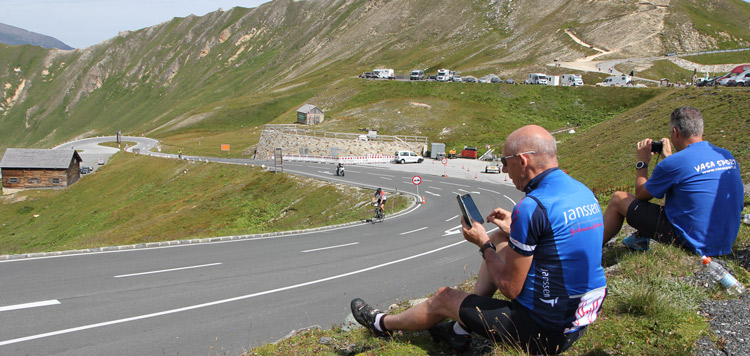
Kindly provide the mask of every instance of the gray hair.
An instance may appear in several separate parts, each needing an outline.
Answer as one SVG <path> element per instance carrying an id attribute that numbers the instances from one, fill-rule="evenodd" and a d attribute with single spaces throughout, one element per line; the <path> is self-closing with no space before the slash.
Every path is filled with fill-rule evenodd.
<path id="1" fill-rule="evenodd" d="M 681 137 L 691 137 L 695 136 L 702 137 L 703 133 L 703 118 L 701 113 L 697 108 L 691 107 L 679 107 L 673 111 L 670 118 L 671 127 L 676 128 Z"/>

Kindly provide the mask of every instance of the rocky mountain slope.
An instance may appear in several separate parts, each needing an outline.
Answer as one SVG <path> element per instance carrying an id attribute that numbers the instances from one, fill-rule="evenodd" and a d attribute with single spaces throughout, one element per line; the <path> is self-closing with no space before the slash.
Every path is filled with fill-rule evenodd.
<path id="1" fill-rule="evenodd" d="M 168 135 L 179 130 L 228 130 L 265 123 L 340 79 L 383 65 L 403 73 L 415 67 L 433 71 L 445 66 L 466 72 L 491 71 L 500 74 L 522 73 L 555 59 L 569 60 L 596 53 L 572 41 L 565 31 L 569 30 L 588 43 L 623 57 L 658 55 L 670 51 L 689 51 L 750 46 L 750 4 L 737 0 L 307 0 L 275 0 L 254 9 L 237 8 L 173 20 L 138 31 L 124 33 L 92 47 L 69 51 L 0 45 L 0 151 L 7 147 L 48 147 L 74 137 L 107 134 L 120 130 L 128 134 Z"/>

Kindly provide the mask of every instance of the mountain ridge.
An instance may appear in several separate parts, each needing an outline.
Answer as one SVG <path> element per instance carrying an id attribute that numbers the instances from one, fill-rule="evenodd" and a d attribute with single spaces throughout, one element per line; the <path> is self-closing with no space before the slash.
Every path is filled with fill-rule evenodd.
<path id="1" fill-rule="evenodd" d="M 11 45 L 22 45 L 26 44 L 33 45 L 48 49 L 72 50 L 72 47 L 53 37 L 37 33 L 13 26 L 2 23 L 0 23 L 0 43 Z"/>

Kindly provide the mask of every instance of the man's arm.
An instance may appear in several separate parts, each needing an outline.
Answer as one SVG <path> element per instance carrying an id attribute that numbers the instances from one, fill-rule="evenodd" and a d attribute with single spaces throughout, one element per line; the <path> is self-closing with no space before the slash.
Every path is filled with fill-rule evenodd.
<path id="1" fill-rule="evenodd" d="M 513 251 L 508 242 L 498 244 L 497 251 L 490 248 L 485 249 L 482 256 L 485 260 L 487 270 L 495 285 L 502 294 L 508 298 L 513 299 L 517 297 L 521 292 L 534 256 L 524 256 Z M 467 241 L 471 242 L 480 247 L 490 241 L 490 238 L 481 224 L 472 220 L 472 224 L 471 229 L 461 218 L 464 236 Z M 498 208 L 488 217 L 488 221 L 494 223 L 500 227 L 500 230 L 495 233 L 497 237 L 507 241 L 507 234 L 501 231 L 509 228 L 510 213 L 502 209 Z"/>
<path id="2" fill-rule="evenodd" d="M 500 292 L 506 297 L 510 299 L 515 299 L 522 291 L 529 270 L 533 260 L 533 256 L 524 256 L 513 251 L 508 243 L 496 252 L 491 249 L 485 250 L 484 255 L 485 260 L 488 270 Z M 504 258 L 500 258 L 502 254 Z"/>
<path id="3" fill-rule="evenodd" d="M 640 200 L 647 201 L 654 197 L 646 190 L 645 185 L 648 180 L 648 166 L 644 168 L 636 170 L 635 191 L 635 197 Z M 639 162 L 649 163 L 652 156 L 651 147 L 652 139 L 645 139 L 637 143 L 637 158 Z"/>

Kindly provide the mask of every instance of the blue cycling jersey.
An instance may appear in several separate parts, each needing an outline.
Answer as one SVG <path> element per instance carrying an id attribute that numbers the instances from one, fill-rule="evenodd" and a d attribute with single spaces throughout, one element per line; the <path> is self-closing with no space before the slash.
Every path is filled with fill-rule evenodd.
<path id="1" fill-rule="evenodd" d="M 521 293 L 516 299 L 521 305 L 529 309 L 529 314 L 540 327 L 555 332 L 571 332 L 593 322 L 597 317 L 606 293 L 606 281 L 602 265 L 603 218 L 600 206 L 593 194 L 588 188 L 559 169 L 553 167 L 532 179 L 526 187 L 527 196 L 515 206 L 511 218 L 510 246 L 518 254 L 534 257 Z"/>
<path id="2" fill-rule="evenodd" d="M 691 144 L 684 149 L 667 157 L 657 165 L 645 185 L 646 190 L 655 198 L 665 198 L 665 213 L 682 242 L 695 253 L 710 256 L 729 254 L 740 227 L 740 215 L 743 208 L 743 185 L 738 164 L 730 152 L 722 148 L 714 146 L 705 140 Z"/>

